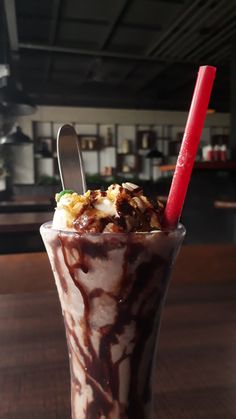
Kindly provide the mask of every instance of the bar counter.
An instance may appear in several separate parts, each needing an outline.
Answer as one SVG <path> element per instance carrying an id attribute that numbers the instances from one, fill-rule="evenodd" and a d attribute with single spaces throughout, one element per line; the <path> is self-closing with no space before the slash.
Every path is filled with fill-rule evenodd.
<path id="1" fill-rule="evenodd" d="M 4 213 L 25 212 L 33 212 L 35 211 L 40 212 L 53 210 L 53 206 L 54 206 L 51 201 L 50 203 L 50 198 L 38 199 L 34 197 L 23 197 L 23 199 L 19 199 L 13 198 L 10 200 L 4 200 L 0 201 L 0 213 Z"/>
<path id="2" fill-rule="evenodd" d="M 30 212 L 24 213 L 18 212 L 20 213 L 0 213 L 0 233 L 17 233 L 38 232 L 40 225 L 50 220 L 52 220 L 53 214 L 52 212 Z"/>
<path id="3" fill-rule="evenodd" d="M 204 161 L 206 162 L 203 161 L 199 162 L 195 162 L 194 167 L 193 165 L 193 170 L 200 171 L 236 171 L 236 161 L 230 161 L 224 162 L 218 161 L 220 162 Z M 174 171 L 175 169 L 175 164 L 167 164 L 163 165 L 160 165 L 159 168 L 161 172 L 165 172 Z"/>
<path id="4" fill-rule="evenodd" d="M 45 250 L 39 233 L 39 229 L 42 224 L 53 219 L 53 212 L 43 211 L 45 212 L 24 212 L 4 213 L 0 213 L 0 254 L 20 253 Z"/>

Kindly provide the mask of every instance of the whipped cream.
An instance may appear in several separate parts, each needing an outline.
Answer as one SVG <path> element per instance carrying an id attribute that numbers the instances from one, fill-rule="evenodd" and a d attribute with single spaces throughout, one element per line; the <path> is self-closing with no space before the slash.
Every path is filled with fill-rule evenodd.
<path id="1" fill-rule="evenodd" d="M 68 230 L 77 231 L 81 233 L 116 232 L 148 231 L 161 229 L 161 224 L 160 222 L 163 206 L 158 200 L 154 206 L 143 194 L 142 188 L 130 182 L 120 184 L 112 184 L 106 191 L 96 190 L 88 190 L 85 194 L 80 195 L 72 191 L 64 191 L 56 195 L 57 206 L 55 210 L 53 221 L 53 228 L 60 230 Z"/>

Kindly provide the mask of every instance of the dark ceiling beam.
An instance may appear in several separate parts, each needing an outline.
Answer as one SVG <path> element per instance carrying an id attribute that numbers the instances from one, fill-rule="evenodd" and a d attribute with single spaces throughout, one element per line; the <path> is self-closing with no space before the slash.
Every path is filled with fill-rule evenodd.
<path id="1" fill-rule="evenodd" d="M 126 73 L 122 79 L 122 82 L 128 81 L 135 73 L 139 68 L 139 66 L 138 64 L 134 64 L 136 65 L 131 67 Z M 156 74 L 159 74 L 160 71 L 161 73 L 166 66 L 166 63 L 164 59 L 163 62 L 159 62 L 158 64 L 163 67 L 161 68 L 159 67 L 156 71 L 154 75 L 152 72 L 152 75 L 148 77 L 149 76 L 144 77 L 143 81 L 142 79 L 142 84 L 147 80 L 150 78 L 151 79 L 156 77 Z"/>
<path id="2" fill-rule="evenodd" d="M 178 34 L 178 30 L 181 25 L 184 25 L 191 14 L 194 11 L 201 0 L 196 0 L 191 3 L 189 7 L 178 17 L 180 18 L 175 19 L 172 25 L 169 25 L 167 29 L 163 30 L 162 34 L 158 36 L 157 40 L 151 43 L 151 44 L 147 49 L 145 55 L 150 57 L 156 51 L 157 47 L 165 41 L 165 44 L 171 38 L 171 34 L 175 36 L 175 30 Z M 147 75 L 147 76 L 137 90 L 140 91 L 148 87 L 165 69 L 169 67 L 169 64 L 162 69 L 157 69 L 157 72 L 153 75 Z M 137 64 L 126 74 L 125 79 L 126 80 L 133 75 L 138 67 Z M 167 64 L 169 60 L 164 58 L 163 62 Z"/>
<path id="3" fill-rule="evenodd" d="M 163 0 L 166 2 L 164 3 L 177 4 L 184 4 L 185 0 Z M 158 2 L 158 0 L 148 0 L 154 2 Z"/>
<path id="4" fill-rule="evenodd" d="M 165 92 L 167 96 L 171 93 L 175 92 L 176 91 L 189 85 L 194 79 L 195 78 L 199 63 L 197 63 L 195 70 L 196 70 L 194 73 L 194 64 L 192 64 L 192 71 L 184 71 L 183 74 L 186 74 L 183 79 L 175 81 L 173 80 L 162 84 L 165 86 Z M 143 90 L 147 88 L 153 83 L 155 82 L 156 78 L 157 77 L 154 78 L 149 80 L 148 83 L 143 84 L 138 90 L 139 91 Z M 166 66 L 159 74 L 160 74 L 168 69 L 169 69 L 170 66 Z M 162 85 L 161 80 L 160 83 Z"/>
<path id="5" fill-rule="evenodd" d="M 51 53 L 77 55 L 95 57 L 99 57 L 110 58 L 133 61 L 146 62 L 160 62 L 158 63 L 166 62 L 159 58 L 154 56 L 148 56 L 144 55 L 132 54 L 128 53 L 128 54 L 116 52 L 106 51 L 89 50 L 89 49 L 74 48 L 55 46 L 41 44 L 31 43 L 19 43 L 19 48 L 22 50 L 29 50 L 46 52 Z"/>
<path id="6" fill-rule="evenodd" d="M 4 0 L 4 5 L 6 21 L 6 28 L 8 37 L 9 47 L 8 60 L 8 64 L 10 64 L 10 73 L 13 77 L 19 86 L 21 85 L 20 81 L 19 72 L 19 61 L 20 63 L 19 46 L 18 38 L 17 23 L 15 5 L 15 0 Z"/>
<path id="7" fill-rule="evenodd" d="M 171 47 L 166 51 L 167 56 L 163 55 L 164 47 L 158 49 L 158 53 L 162 53 L 162 57 L 168 61 L 168 56 L 170 56 L 178 61 L 184 61 L 183 54 L 185 52 L 187 45 L 193 46 L 196 48 L 199 41 L 196 31 L 199 26 L 212 19 L 214 15 L 217 16 L 222 15 L 223 9 L 226 14 L 232 7 L 232 3 L 226 0 L 220 1 L 219 0 L 215 7 L 207 11 L 205 7 L 209 7 L 209 3 L 207 2 L 195 13 L 188 20 L 188 25 L 190 25 L 186 37 L 186 32 L 182 32 L 176 42 L 171 41 L 172 38 L 170 36 L 170 43 Z M 147 76 L 140 87 L 140 91 L 141 90 L 145 89 L 152 84 L 162 71 L 158 69 L 156 75 Z M 196 63 L 200 61 L 200 57 L 197 59 L 191 61 Z"/>
<path id="8" fill-rule="evenodd" d="M 142 23 L 144 24 L 139 23 L 123 22 L 122 21 L 119 25 L 120 28 L 125 28 L 137 30 L 150 31 L 161 31 L 162 27 L 162 25 L 158 24 L 148 24 Z"/>
<path id="9" fill-rule="evenodd" d="M 168 49 L 166 43 L 165 46 L 166 54 L 174 57 L 181 56 L 186 52 L 187 47 L 192 48 L 202 39 L 203 43 L 205 38 L 203 36 L 199 40 L 200 29 L 204 28 L 204 24 L 209 25 L 209 21 L 211 26 L 215 20 L 220 20 L 224 12 L 227 13 L 232 7 L 232 3 L 227 0 L 218 0 L 214 7 L 212 7 L 212 0 L 211 2 L 207 2 L 200 8 L 188 19 L 187 24 L 183 26 L 183 30 L 178 34 L 178 38 L 173 41 L 169 42 Z M 158 53 L 162 53 L 162 50 L 158 48 Z"/>
<path id="10" fill-rule="evenodd" d="M 108 45 L 111 39 L 117 28 L 121 23 L 122 18 L 124 17 L 125 13 L 133 0 L 121 0 L 120 3 L 118 1 L 113 3 L 115 4 L 113 5 L 118 4 L 118 8 L 115 8 L 114 14 L 111 20 L 111 22 L 109 22 L 107 30 L 103 39 L 99 42 L 99 46 L 98 47 L 99 51 L 103 51 Z M 96 61 L 89 65 L 86 72 L 84 79 L 85 82 L 90 79 L 92 78 L 96 79 L 100 67 L 101 69 L 101 64 L 102 63 L 97 60 Z"/>
<path id="11" fill-rule="evenodd" d="M 108 25 L 109 21 L 105 19 L 95 18 L 96 17 L 90 18 L 86 18 L 74 16 L 66 17 L 63 16 L 63 19 L 62 19 L 64 23 L 79 23 L 91 25 L 99 25 L 103 26 Z M 18 13 L 18 18 L 22 19 L 31 20 L 36 19 L 39 21 L 51 21 L 51 16 L 50 16 L 46 14 L 24 13 Z"/>
<path id="12" fill-rule="evenodd" d="M 232 44 L 227 44 L 225 47 L 220 50 L 220 53 L 218 50 L 213 53 L 213 54 L 209 56 L 209 62 L 214 63 L 221 63 L 221 60 L 226 59 L 230 59 L 230 57 L 232 50 Z"/>
<path id="13" fill-rule="evenodd" d="M 158 46 L 153 53 L 154 55 L 160 54 L 169 55 L 169 50 L 173 49 L 176 53 L 174 46 L 179 43 L 180 38 L 184 40 L 191 38 L 190 34 L 192 25 L 197 22 L 198 24 L 204 14 L 208 15 L 209 9 L 209 3 L 213 0 L 206 0 L 204 4 L 200 7 L 195 6 L 192 11 L 191 7 L 187 10 L 189 15 L 187 17 L 180 25 L 177 25 L 176 29 L 169 35 L 167 39 Z"/>
<path id="14" fill-rule="evenodd" d="M 118 4 L 118 7 L 115 9 L 113 19 L 112 17 L 111 22 L 108 27 L 105 35 L 101 42 L 100 41 L 99 48 L 100 50 L 104 50 L 108 45 L 119 24 L 123 18 L 126 12 L 130 6 L 133 0 L 120 0 L 120 2 L 117 1 L 112 3 L 115 4 L 113 5 Z"/>
<path id="15" fill-rule="evenodd" d="M 108 45 L 119 24 L 120 24 L 122 19 L 125 14 L 125 13 L 133 0 L 120 0 L 120 2 L 117 1 L 113 3 L 119 6 L 115 9 L 113 17 L 112 16 L 111 21 L 108 25 L 108 27 L 104 37 L 103 38 L 99 43 L 98 49 L 101 51 L 105 49 Z M 84 80 L 86 83 L 86 80 L 97 77 L 98 69 L 101 65 L 102 64 L 97 61 L 96 62 L 89 65 L 86 72 Z"/>
<path id="16" fill-rule="evenodd" d="M 187 88 L 185 87 L 188 86 L 192 84 L 193 90 L 194 88 L 194 81 L 197 77 L 197 74 L 198 68 L 196 68 L 196 71 L 189 71 L 188 74 L 183 77 L 184 78 L 176 82 L 174 82 L 171 86 L 171 83 L 168 83 L 169 86 L 170 87 L 165 89 L 165 93 L 168 98 L 168 95 L 173 94 L 173 93 L 178 91 L 183 88 Z"/>
<path id="17" fill-rule="evenodd" d="M 59 17 L 60 13 L 61 5 L 62 0 L 53 0 L 52 7 L 51 28 L 50 26 L 49 41 L 50 45 L 54 45 L 55 42 L 58 29 Z"/>
<path id="18" fill-rule="evenodd" d="M 4 6 L 5 10 L 7 27 L 9 42 L 10 48 L 12 52 L 17 52 L 18 50 L 18 39 L 17 24 L 15 6 L 15 0 L 4 0 Z"/>
<path id="19" fill-rule="evenodd" d="M 103 19 L 91 18 L 69 17 L 63 17 L 62 21 L 64 22 L 62 23 L 74 23 L 79 24 L 79 23 L 87 25 L 108 26 L 109 22 L 108 20 Z M 120 22 L 118 27 L 138 30 L 155 31 L 159 31 L 162 29 L 162 25 L 158 24 L 133 23 L 129 22 Z M 42 21 L 47 21 L 51 20 L 49 16 L 44 14 L 38 15 L 30 13 L 29 14 L 25 14 L 19 13 L 17 18 L 24 19 L 28 20 L 27 19 L 32 21 L 34 19 Z"/>
<path id="20" fill-rule="evenodd" d="M 186 58 L 191 60 L 194 59 L 199 59 L 205 54 L 209 53 L 212 49 L 216 47 L 219 48 L 220 44 L 222 44 L 227 39 L 231 40 L 231 38 L 236 32 L 236 18 L 235 17 L 231 15 L 229 19 L 229 22 L 232 18 L 232 22 L 228 24 L 213 37 L 212 37 L 196 48 L 191 53 L 186 55 Z"/>
<path id="21" fill-rule="evenodd" d="M 0 1 L 0 65 L 4 65 L 1 67 L 0 82 L 0 87 L 2 86 L 2 82 L 1 78 L 6 76 L 9 75 L 9 69 L 8 62 L 9 64 L 8 55 L 8 38 L 6 22 L 6 16 L 3 2 Z M 4 80 L 3 83 L 4 85 Z"/>
<path id="22" fill-rule="evenodd" d="M 124 0 L 119 4 L 119 9 L 115 11 L 113 20 L 112 21 L 108 28 L 108 30 L 104 38 L 101 43 L 100 42 L 99 49 L 100 51 L 105 49 L 110 41 L 118 26 L 121 28 L 125 28 L 137 30 L 145 30 L 152 31 L 150 30 L 160 31 L 162 26 L 158 25 L 151 25 L 127 23 L 122 22 L 122 20 L 124 16 L 131 4 L 133 0 Z M 91 75 L 96 77 L 96 74 L 93 74 L 94 70 L 94 65 L 90 65 L 87 70 L 85 78 L 85 81 L 91 77 Z"/>
<path id="23" fill-rule="evenodd" d="M 178 59 L 180 56 L 183 60 L 191 54 L 195 52 L 198 48 L 208 44 L 209 40 L 212 40 L 214 44 L 214 38 L 219 34 L 223 35 L 225 28 L 222 27 L 222 22 L 227 22 L 232 16 L 233 11 L 232 8 L 232 3 L 225 0 L 217 3 L 212 12 L 206 17 L 205 15 L 200 17 L 198 24 L 192 25 L 189 30 L 188 35 L 178 41 L 174 44 L 172 49 L 168 49 L 168 54 L 172 55 Z M 210 31 L 208 36 L 203 36 L 203 34 L 199 40 L 200 29 L 204 27 L 204 23 L 208 26 L 208 22 L 211 22 L 209 29 Z M 214 46 L 212 43 L 208 51 L 206 49 L 206 54 L 211 53 Z M 220 46 L 217 40 L 215 44 L 218 49 Z M 197 58 L 198 62 L 201 59 L 201 55 Z M 213 31 L 213 28 L 218 28 L 218 32 L 217 29 Z M 234 12 L 235 15 L 235 9 Z"/>
<path id="24" fill-rule="evenodd" d="M 61 0 L 53 0 L 52 7 L 52 14 L 51 25 L 49 35 L 49 45 L 53 46 L 55 43 L 58 30 L 59 20 L 61 5 Z M 50 75 L 52 70 L 52 62 L 53 64 L 52 58 L 52 54 L 50 54 L 47 62 L 43 80 L 45 81 L 50 79 Z"/>
<path id="25" fill-rule="evenodd" d="M 195 11 L 198 5 L 202 0 L 195 0 L 190 3 L 190 6 L 185 9 L 179 16 L 179 17 L 174 20 L 172 24 L 170 24 L 166 30 L 164 30 L 162 35 L 157 37 L 157 40 L 155 41 L 147 48 L 146 55 L 151 55 L 155 53 L 158 48 L 163 42 L 167 40 L 181 28 L 183 24 L 185 24 L 190 14 Z"/>
<path id="26" fill-rule="evenodd" d="M 149 87 L 152 83 L 156 81 L 158 77 L 159 76 L 167 70 L 170 66 L 169 64 L 167 65 L 163 65 L 163 67 L 158 69 L 155 73 L 150 76 L 145 77 L 141 84 L 140 83 L 136 91 L 141 91 Z"/>

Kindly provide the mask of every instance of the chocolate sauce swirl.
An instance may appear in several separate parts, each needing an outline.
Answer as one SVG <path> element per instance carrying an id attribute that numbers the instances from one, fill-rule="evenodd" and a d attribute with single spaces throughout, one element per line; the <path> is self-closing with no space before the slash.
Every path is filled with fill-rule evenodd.
<path id="1" fill-rule="evenodd" d="M 54 231 L 51 240 L 44 238 L 52 265 L 63 310 L 70 359 L 72 404 L 72 419 L 150 419 L 152 396 L 152 374 L 161 312 L 166 292 L 170 270 L 176 245 L 176 237 L 171 238 L 164 232 L 155 233 L 82 235 L 75 233 L 58 232 Z"/>

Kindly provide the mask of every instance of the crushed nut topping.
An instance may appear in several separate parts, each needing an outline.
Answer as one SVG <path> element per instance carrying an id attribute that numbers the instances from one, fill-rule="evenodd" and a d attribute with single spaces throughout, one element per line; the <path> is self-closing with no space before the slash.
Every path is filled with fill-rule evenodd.
<path id="1" fill-rule="evenodd" d="M 54 217 L 53 227 L 59 229 L 63 229 L 63 227 L 83 233 L 112 232 L 143 232 L 161 229 L 161 221 L 163 210 L 163 206 L 159 201 L 154 206 L 143 193 L 142 188 L 130 182 L 126 182 L 121 185 L 117 184 L 110 185 L 106 191 L 96 190 L 89 190 L 83 195 L 79 195 L 72 191 L 66 191 L 56 196 L 57 206 Z"/>

